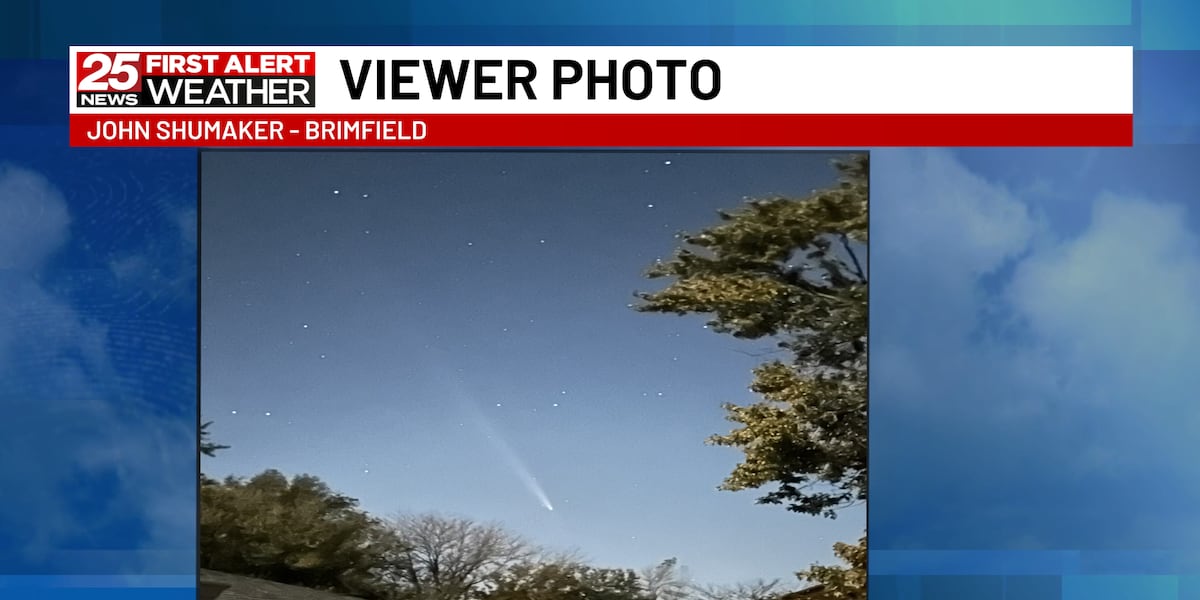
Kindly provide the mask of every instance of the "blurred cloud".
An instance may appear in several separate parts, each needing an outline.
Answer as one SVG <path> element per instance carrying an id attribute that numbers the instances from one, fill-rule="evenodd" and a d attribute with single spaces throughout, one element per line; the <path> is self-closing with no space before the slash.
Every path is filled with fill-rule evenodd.
<path id="1" fill-rule="evenodd" d="M 70 220 L 65 202 L 59 190 L 38 174 L 23 168 L 0 164 L 0 270 L 26 270 L 38 268 L 50 254 L 61 247 L 68 234 Z"/>
<path id="2" fill-rule="evenodd" d="M 1194 360 L 1200 345 L 1200 241 L 1185 206 L 1132 193 L 1139 171 L 1132 165 L 1120 195 L 1108 192 L 1067 199 L 1091 213 L 1081 230 L 1057 231 L 1039 216 L 1049 199 L 1043 192 L 1028 200 L 1009 190 L 1021 188 L 971 172 L 956 153 L 942 150 L 889 150 L 874 153 L 872 336 L 872 546 L 881 549 L 1012 549 L 1189 548 L 1200 531 L 1200 519 L 1190 507 L 1200 498 L 1200 480 L 1189 454 L 1200 419 L 1193 393 L 1198 383 Z M 1058 180 L 1072 182 L 1081 164 L 1097 163 L 1094 152 L 1064 151 L 1043 171 L 1062 170 Z"/>
<path id="3" fill-rule="evenodd" d="M 49 284 L 48 259 L 68 246 L 70 214 L 62 193 L 42 175 L 26 169 L 0 165 L 0 382 L 0 403 L 7 411 L 0 423 L 0 437 L 6 442 L 0 450 L 0 485 L 5 491 L 0 507 L 0 554 L 9 573 L 82 573 L 101 568 L 100 573 L 190 572 L 194 566 L 194 458 L 194 430 L 189 420 L 156 412 L 142 398 L 146 393 L 126 377 L 110 352 L 110 326 L 122 319 L 120 313 L 79 308 Z"/>

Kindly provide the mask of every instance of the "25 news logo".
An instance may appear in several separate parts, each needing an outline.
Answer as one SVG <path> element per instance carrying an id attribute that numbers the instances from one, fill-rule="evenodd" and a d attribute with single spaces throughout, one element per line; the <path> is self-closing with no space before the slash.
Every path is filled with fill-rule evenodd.
<path id="1" fill-rule="evenodd" d="M 170 51 L 166 52 L 79 52 L 76 56 L 75 94 L 77 107 L 311 107 L 315 105 L 315 55 L 310 52 L 209 52 Z"/>

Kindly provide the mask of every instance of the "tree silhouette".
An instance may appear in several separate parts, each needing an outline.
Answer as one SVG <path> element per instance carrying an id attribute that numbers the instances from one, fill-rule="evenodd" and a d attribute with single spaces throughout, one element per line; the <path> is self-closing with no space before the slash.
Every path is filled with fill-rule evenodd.
<path id="1" fill-rule="evenodd" d="M 199 452 L 205 456 L 214 457 L 217 451 L 231 448 L 226 445 L 222 445 L 212 442 L 210 438 L 211 433 L 209 432 L 208 427 L 213 424 L 211 420 L 200 425 L 199 430 Z"/>

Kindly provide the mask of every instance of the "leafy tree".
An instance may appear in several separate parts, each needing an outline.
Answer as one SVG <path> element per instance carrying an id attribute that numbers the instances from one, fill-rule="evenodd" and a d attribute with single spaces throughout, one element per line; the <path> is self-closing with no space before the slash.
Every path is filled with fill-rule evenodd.
<path id="1" fill-rule="evenodd" d="M 847 565 L 843 566 L 827 566 L 815 565 L 797 575 L 802 578 L 815 583 L 822 587 L 824 591 L 823 598 L 843 600 L 866 600 L 866 566 L 867 554 L 866 537 L 861 537 L 856 544 L 838 543 L 834 545 L 835 554 Z"/>
<path id="2" fill-rule="evenodd" d="M 215 457 L 216 451 L 230 448 L 226 445 L 222 445 L 212 442 L 208 428 L 212 423 L 211 420 L 200 425 L 199 430 L 199 450 L 204 456 Z"/>
<path id="3" fill-rule="evenodd" d="M 592 567 L 579 562 L 527 562 L 515 565 L 499 575 L 490 589 L 479 597 L 483 600 L 652 600 L 634 571 Z"/>
<path id="4" fill-rule="evenodd" d="M 679 234 L 684 244 L 671 259 L 652 266 L 647 276 L 672 279 L 661 291 L 638 294 L 642 301 L 636 308 L 644 312 L 709 315 L 709 328 L 744 339 L 773 339 L 786 359 L 773 359 L 756 368 L 751 389 L 763 399 L 750 405 L 724 404 L 728 419 L 737 425 L 730 433 L 711 437 L 710 444 L 739 448 L 745 456 L 720 487 L 729 491 L 775 486 L 759 498 L 760 503 L 781 504 L 798 513 L 835 517 L 839 509 L 867 500 L 867 328 L 868 156 L 858 155 L 834 164 L 841 174 L 838 184 L 798 199 L 777 197 L 752 201 L 737 211 L 720 213 L 720 223 L 694 234 Z M 829 576 L 830 572 L 809 572 L 809 576 Z"/>
<path id="5" fill-rule="evenodd" d="M 301 474 L 289 480 L 277 471 L 269 470 L 247 480 L 231 478 L 201 486 L 199 544 L 200 564 L 205 568 L 295 585 L 374 597 L 382 595 L 371 586 L 381 565 L 381 551 L 392 539 L 377 522 L 358 509 L 356 500 L 334 492 L 316 477 Z"/>
<path id="6" fill-rule="evenodd" d="M 387 580 L 402 590 L 406 596 L 422 600 L 459 600 L 473 593 L 477 593 L 507 569 L 533 557 L 535 551 L 527 542 L 497 525 L 477 523 L 467 519 L 447 517 L 431 514 L 401 515 L 386 522 L 390 532 L 400 543 L 399 549 L 387 557 Z"/>

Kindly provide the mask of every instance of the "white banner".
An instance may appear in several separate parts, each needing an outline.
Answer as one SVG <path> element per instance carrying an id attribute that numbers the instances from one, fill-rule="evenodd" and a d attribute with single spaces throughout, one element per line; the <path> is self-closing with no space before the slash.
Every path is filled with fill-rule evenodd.
<path id="1" fill-rule="evenodd" d="M 961 115 L 974 114 L 1129 115 L 1133 107 L 1133 55 L 1131 47 L 882 47 L 499 47 L 72 47 L 71 52 L 71 114 L 346 114 L 516 114 L 520 115 L 623 114 Z"/>

